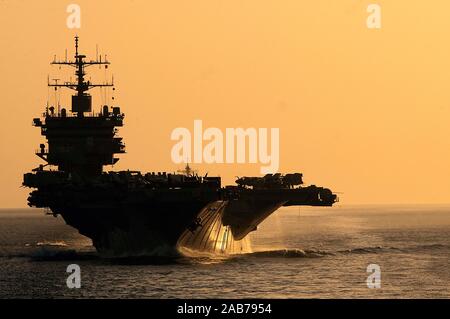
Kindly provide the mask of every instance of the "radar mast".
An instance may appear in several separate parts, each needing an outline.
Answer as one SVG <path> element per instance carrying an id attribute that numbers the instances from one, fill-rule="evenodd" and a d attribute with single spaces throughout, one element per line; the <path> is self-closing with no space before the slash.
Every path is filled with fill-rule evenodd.
<path id="1" fill-rule="evenodd" d="M 85 67 L 96 65 L 105 65 L 106 69 L 110 63 L 106 59 L 106 55 L 104 61 L 100 58 L 96 57 L 96 60 L 85 61 L 86 56 L 78 53 L 78 47 L 79 37 L 75 35 L 75 60 L 67 60 L 67 58 L 63 61 L 56 61 L 56 57 L 51 64 L 54 65 L 63 65 L 75 67 L 76 82 L 67 81 L 63 83 L 48 83 L 48 87 L 65 87 L 76 91 L 77 93 L 72 96 L 72 112 L 77 114 L 78 117 L 83 117 L 85 112 L 91 112 L 92 108 L 92 100 L 91 95 L 86 92 L 95 87 L 113 87 L 114 85 L 112 80 L 111 83 L 92 83 L 89 81 L 85 81 Z"/>

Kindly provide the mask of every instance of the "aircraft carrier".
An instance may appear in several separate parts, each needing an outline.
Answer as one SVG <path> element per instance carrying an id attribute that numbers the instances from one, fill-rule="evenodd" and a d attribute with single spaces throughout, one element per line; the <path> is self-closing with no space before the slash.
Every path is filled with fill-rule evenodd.
<path id="1" fill-rule="evenodd" d="M 29 206 L 48 209 L 49 214 L 62 216 L 66 223 L 91 239 L 93 244 L 101 256 L 112 257 L 121 257 L 170 254 L 180 247 L 217 253 L 237 253 L 243 248 L 238 244 L 267 217 L 282 206 L 306 205 L 313 206 L 332 206 L 338 198 L 330 189 L 316 186 L 303 186 L 302 174 L 270 174 L 260 177 L 241 177 L 236 180 L 236 185 L 222 186 L 220 177 L 200 176 L 187 165 L 184 170 L 172 173 L 162 172 L 143 173 L 138 171 L 104 171 L 104 166 L 115 164 L 118 160 L 116 154 L 125 153 L 125 147 L 117 129 L 123 125 L 124 115 L 119 107 L 114 105 L 99 105 L 99 113 L 93 111 L 90 90 L 97 87 L 113 87 L 113 83 L 95 84 L 86 79 L 86 68 L 90 66 L 108 67 L 110 62 L 101 58 L 90 60 L 78 52 L 78 37 L 75 37 L 75 54 L 73 60 L 53 61 L 53 65 L 74 67 L 76 80 L 72 82 L 48 83 L 49 87 L 72 89 L 71 110 L 58 106 L 47 106 L 41 118 L 33 118 L 33 125 L 40 128 L 42 135 L 47 139 L 46 144 L 41 144 L 35 154 L 45 162 L 24 175 L 23 185 L 33 189 L 28 198 Z"/>

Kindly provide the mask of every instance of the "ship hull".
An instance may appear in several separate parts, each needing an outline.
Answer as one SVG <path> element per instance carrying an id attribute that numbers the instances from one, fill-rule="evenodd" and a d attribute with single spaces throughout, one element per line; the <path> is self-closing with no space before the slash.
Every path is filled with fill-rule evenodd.
<path id="1" fill-rule="evenodd" d="M 161 255 L 168 256 L 177 254 L 176 248 L 177 240 L 186 229 L 195 219 L 198 213 L 206 203 L 195 202 L 187 203 L 161 206 L 157 204 L 150 205 L 130 205 L 126 207 L 109 206 L 99 207 L 50 207 L 53 213 L 61 215 L 67 224 L 77 229 L 83 235 L 89 237 L 99 254 L 104 257 L 122 257 L 147 255 L 156 256 Z"/>
<path id="2" fill-rule="evenodd" d="M 267 189 L 255 190 L 235 187 L 231 192 L 225 189 L 199 188 L 150 189 L 143 186 L 107 187 L 103 184 L 86 186 L 85 184 L 77 186 L 73 183 L 62 186 L 51 184 L 34 191 L 30 194 L 29 201 L 30 206 L 41 207 L 49 207 L 55 216 L 61 215 L 67 224 L 75 228 L 82 234 L 92 239 L 93 244 L 102 257 L 124 257 L 150 255 L 155 256 L 165 256 L 176 255 L 179 242 L 193 249 L 227 252 L 227 246 L 243 239 L 271 214 L 282 206 L 300 205 L 319 206 L 331 206 L 337 198 L 328 189 L 312 186 L 293 189 Z M 225 242 L 218 250 L 217 242 Z"/>

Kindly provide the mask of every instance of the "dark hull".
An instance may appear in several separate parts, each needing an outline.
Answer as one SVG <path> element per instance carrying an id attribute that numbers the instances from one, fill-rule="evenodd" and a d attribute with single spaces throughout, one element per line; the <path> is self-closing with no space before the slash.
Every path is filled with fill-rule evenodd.
<path id="1" fill-rule="evenodd" d="M 82 234 L 92 239 L 93 245 L 102 256 L 112 256 L 110 257 L 149 255 L 170 255 L 174 253 L 177 241 L 180 236 L 189 224 L 195 219 L 196 215 L 201 209 L 202 204 L 193 203 L 182 205 L 170 205 L 164 206 L 156 205 L 152 207 L 132 206 L 125 208 L 119 208 L 111 206 L 90 208 L 52 208 L 53 213 L 58 213 L 63 217 L 67 224 L 77 229 Z"/>
<path id="2" fill-rule="evenodd" d="M 207 189 L 163 189 L 159 190 L 140 188 L 134 189 L 106 188 L 93 187 L 88 190 L 84 188 L 69 187 L 40 189 L 32 192 L 29 199 L 30 205 L 40 207 L 50 207 L 54 215 L 61 215 L 67 224 L 77 229 L 82 234 L 92 239 L 93 245 L 102 256 L 115 257 L 150 255 L 172 255 L 176 253 L 180 239 L 191 248 L 201 250 L 217 250 L 213 238 L 213 232 L 222 233 L 228 231 L 227 238 L 236 241 L 243 239 L 250 232 L 256 230 L 258 225 L 272 213 L 282 206 L 299 205 L 326 206 L 333 205 L 335 196 L 324 200 L 320 194 L 330 194 L 329 190 L 312 186 L 307 188 L 264 190 L 239 189 L 239 195 Z"/>

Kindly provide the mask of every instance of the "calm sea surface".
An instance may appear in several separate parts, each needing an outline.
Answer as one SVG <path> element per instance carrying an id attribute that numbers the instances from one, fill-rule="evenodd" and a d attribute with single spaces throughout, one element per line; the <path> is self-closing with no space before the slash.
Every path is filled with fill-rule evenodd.
<path id="1" fill-rule="evenodd" d="M 330 208 L 282 208 L 266 220 L 250 237 L 252 252 L 233 256 L 208 256 L 183 257 L 172 259 L 118 260 L 102 260 L 96 254 L 90 241 L 65 224 L 62 219 L 44 215 L 43 210 L 0 210 L 0 298 L 85 298 L 89 297 L 110 298 L 353 298 L 450 298 L 450 206 L 338 206 Z M 81 268 L 81 289 L 68 289 L 66 285 L 67 276 L 66 269 L 69 264 L 78 264 Z M 368 289 L 366 281 L 368 276 L 367 269 L 368 264 L 378 264 L 381 270 L 381 289 Z"/>

